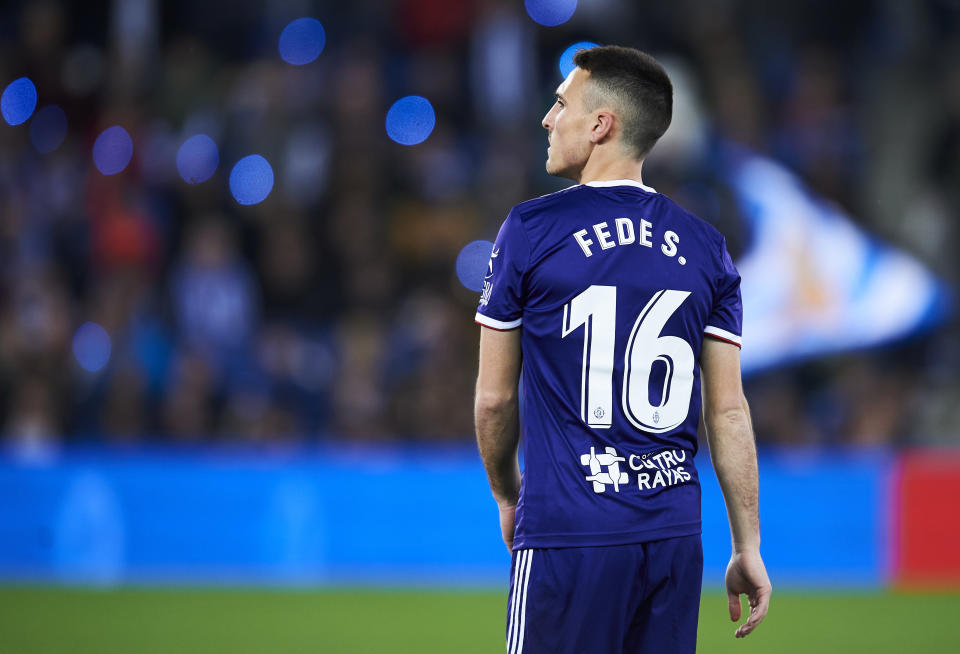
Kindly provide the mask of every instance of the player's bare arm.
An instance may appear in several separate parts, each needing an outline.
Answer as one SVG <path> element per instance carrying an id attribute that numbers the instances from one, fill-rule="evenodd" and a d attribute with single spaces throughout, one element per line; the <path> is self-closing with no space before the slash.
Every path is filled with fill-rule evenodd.
<path id="1" fill-rule="evenodd" d="M 726 575 L 730 619 L 737 621 L 741 618 L 740 595 L 746 593 L 750 606 L 750 614 L 746 622 L 737 628 L 736 637 L 744 637 L 753 631 L 766 615 L 772 588 L 759 552 L 760 541 L 758 499 L 758 475 L 756 451 L 748 405 L 742 390 L 739 349 L 736 345 L 709 338 L 704 340 L 701 356 L 703 414 L 711 457 L 726 503 L 732 538 L 732 554 Z"/>
<path id="2" fill-rule="evenodd" d="M 519 497 L 520 477 L 517 455 L 519 438 L 518 384 L 521 365 L 521 350 L 520 329 L 503 331 L 481 327 L 479 367 L 475 400 L 475 425 L 479 451 L 484 464 L 492 492 L 500 511 L 501 530 L 508 549 L 512 548 L 513 540 L 515 508 Z"/>

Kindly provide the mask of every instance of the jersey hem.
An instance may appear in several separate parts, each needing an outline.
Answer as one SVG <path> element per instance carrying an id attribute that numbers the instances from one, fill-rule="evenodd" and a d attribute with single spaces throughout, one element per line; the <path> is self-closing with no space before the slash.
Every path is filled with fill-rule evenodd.
<path id="1" fill-rule="evenodd" d="M 616 534 L 548 534 L 529 536 L 523 536 L 515 540 L 512 551 L 533 548 L 601 547 L 605 546 L 633 544 L 684 536 L 688 536 L 700 534 L 702 529 L 702 521 L 698 521 L 663 527 Z"/>
<path id="2" fill-rule="evenodd" d="M 500 331 L 508 331 L 516 328 L 522 326 L 522 318 L 511 321 L 502 321 L 492 318 L 481 313 L 477 312 L 475 316 L 475 323 Z"/>

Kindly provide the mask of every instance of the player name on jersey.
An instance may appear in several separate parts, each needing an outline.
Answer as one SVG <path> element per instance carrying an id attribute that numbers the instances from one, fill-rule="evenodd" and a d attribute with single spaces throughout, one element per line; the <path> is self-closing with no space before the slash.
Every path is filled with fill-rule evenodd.
<path id="1" fill-rule="evenodd" d="M 613 227 L 606 221 L 593 224 L 592 231 L 596 238 L 601 251 L 610 249 L 615 247 L 635 244 L 649 248 L 653 248 L 652 234 L 653 224 L 644 218 L 639 221 L 639 234 L 632 219 L 627 217 L 621 217 L 613 220 Z M 668 257 L 674 257 L 678 252 L 679 235 L 671 230 L 665 230 L 663 237 L 663 241 L 660 247 L 661 252 Z M 586 257 L 592 257 L 595 243 L 589 236 L 589 230 L 584 228 L 574 232 L 573 237 Z M 686 262 L 685 258 L 680 257 L 678 261 L 683 266 Z"/>

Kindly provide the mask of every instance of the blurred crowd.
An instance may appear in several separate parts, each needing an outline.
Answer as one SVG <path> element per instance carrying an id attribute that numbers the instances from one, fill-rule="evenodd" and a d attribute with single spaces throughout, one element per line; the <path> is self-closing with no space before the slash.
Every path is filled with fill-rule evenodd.
<path id="1" fill-rule="evenodd" d="M 556 57 L 572 42 L 585 39 L 640 47 L 660 57 L 698 106 L 678 106 L 671 140 L 652 152 L 644 180 L 724 230 L 736 255 L 749 244 L 737 210 L 722 191 L 695 138 L 737 142 L 784 162 L 820 194 L 840 204 L 864 229 L 916 256 L 954 287 L 960 284 L 960 229 L 960 4 L 954 0 L 806 2 L 582 0 L 572 21 L 555 29 L 537 26 L 524 11 L 522 0 L 396 0 L 392 2 L 202 2 L 139 0 L 77 3 L 33 0 L 0 8 L 0 82 L 27 75 L 37 86 L 40 107 L 55 102 L 67 113 L 68 137 L 53 153 L 38 154 L 26 126 L 0 125 L 0 425 L 8 443 L 25 452 L 43 452 L 64 441 L 181 442 L 347 439 L 470 440 L 478 329 L 472 322 L 478 296 L 460 285 L 453 270 L 458 251 L 472 239 L 492 240 L 510 205 L 567 185 L 543 173 L 546 141 L 538 122 L 560 80 Z M 922 338 L 757 374 L 747 382 L 758 439 L 767 444 L 899 444 L 956 441 L 960 431 L 960 328 L 955 320 Z M 437 113 L 437 126 L 425 143 L 407 148 L 388 139 L 382 125 L 391 102 L 409 93 L 428 97 Z M 327 45 L 315 63 L 292 67 L 277 56 L 277 36 L 289 21 L 307 14 L 323 21 Z M 277 176 L 265 202 L 243 207 L 231 197 L 226 179 L 234 161 L 253 152 L 268 158 Z M 184 139 L 202 131 L 220 146 L 220 166 L 211 180 L 190 186 L 177 175 L 176 153 Z M 102 176 L 91 160 L 92 142 L 104 128 L 120 124 L 134 137 L 134 160 L 120 175 Z M 101 325 L 111 337 L 110 361 L 98 372 L 88 372 L 74 359 L 73 334 L 86 321 Z"/>

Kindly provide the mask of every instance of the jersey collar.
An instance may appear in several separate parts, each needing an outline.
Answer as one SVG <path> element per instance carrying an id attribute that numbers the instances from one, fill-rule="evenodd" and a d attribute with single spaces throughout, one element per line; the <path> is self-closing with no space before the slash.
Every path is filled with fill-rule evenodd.
<path id="1" fill-rule="evenodd" d="M 633 186 L 644 190 L 651 193 L 656 193 L 656 190 L 637 181 L 628 179 L 621 179 L 619 180 L 612 180 L 592 181 L 585 184 L 586 186 L 597 187 L 628 186 Z"/>

